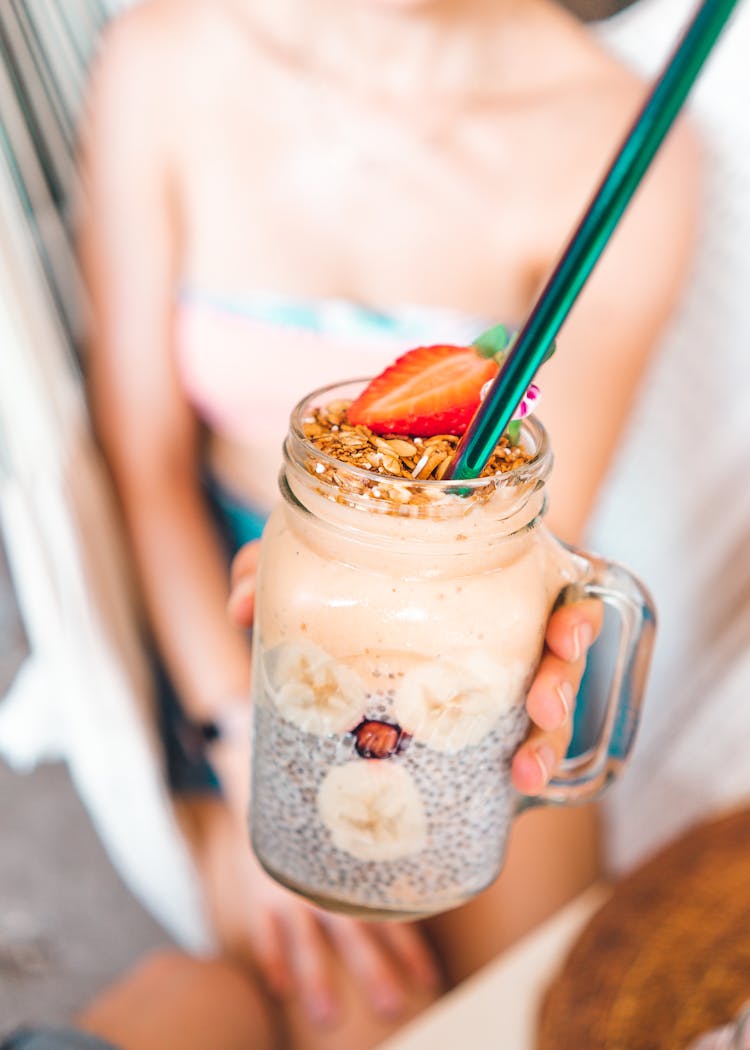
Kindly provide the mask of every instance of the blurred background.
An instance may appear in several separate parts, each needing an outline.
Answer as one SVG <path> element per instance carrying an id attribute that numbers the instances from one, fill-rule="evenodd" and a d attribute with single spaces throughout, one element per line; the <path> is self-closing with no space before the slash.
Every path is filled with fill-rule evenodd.
<path id="1" fill-rule="evenodd" d="M 113 868 L 63 762 L 51 760 L 26 773 L 14 772 L 0 760 L 0 1036 L 20 1022 L 55 1022 L 63 1018 L 148 949 L 169 942 L 168 934 L 134 898 Z M 69 69 L 70 93 L 78 92 L 90 42 L 105 14 L 105 4 L 76 1 L 57 5 L 46 0 L 2 0 L 0 7 L 0 111 L 4 149 L 23 144 L 15 159 L 35 153 L 47 162 L 44 181 L 48 207 L 33 223 L 34 235 L 47 244 L 58 242 L 59 256 L 48 264 L 60 266 L 52 286 L 58 288 L 75 278 L 67 262 L 64 232 L 56 226 L 65 173 L 55 152 L 66 158 L 66 137 L 73 133 L 67 119 L 74 108 L 69 97 L 53 98 L 42 61 L 60 46 L 53 59 Z M 6 560 L 0 544 L 0 715 L 5 693 L 29 651 Z M 567 5 L 586 20 L 602 20 L 631 5 L 623 0 L 571 0 Z M 37 123 L 37 99 L 25 97 L 30 62 L 39 92 L 56 116 L 56 130 L 51 138 Z M 78 320 L 67 301 L 59 303 L 59 325 L 74 335 Z M 0 385 L 8 386 L 11 375 L 5 356 L 0 358 Z M 3 464 L 3 434 L 0 430 L 0 477 Z M 43 265 L 50 260 L 45 249 L 41 254 Z"/>

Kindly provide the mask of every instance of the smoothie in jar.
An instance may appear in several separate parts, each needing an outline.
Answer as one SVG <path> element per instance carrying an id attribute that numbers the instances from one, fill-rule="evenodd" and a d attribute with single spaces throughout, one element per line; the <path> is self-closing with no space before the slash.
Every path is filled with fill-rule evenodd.
<path id="1" fill-rule="evenodd" d="M 525 422 L 519 447 L 502 442 L 482 478 L 458 485 L 439 478 L 457 437 L 381 436 L 347 422 L 346 408 L 362 387 L 361 382 L 318 392 L 295 409 L 280 479 L 283 501 L 270 518 L 263 537 L 254 640 L 254 740 L 251 831 L 255 851 L 269 874 L 321 905 L 368 917 L 403 917 L 429 914 L 459 905 L 493 881 L 501 867 L 509 824 L 517 806 L 509 775 L 512 756 L 527 731 L 525 694 L 540 658 L 547 619 L 560 590 L 582 574 L 575 557 L 543 527 L 544 485 L 552 460 L 544 430 L 538 422 Z"/>

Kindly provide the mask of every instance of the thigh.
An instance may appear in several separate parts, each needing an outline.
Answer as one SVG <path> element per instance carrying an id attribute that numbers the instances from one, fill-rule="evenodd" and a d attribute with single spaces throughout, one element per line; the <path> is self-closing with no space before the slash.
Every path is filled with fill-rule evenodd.
<path id="1" fill-rule="evenodd" d="M 182 1050 L 276 1050 L 275 1019 L 256 983 L 238 966 L 220 959 L 197 959 L 175 951 L 165 951 L 151 956 L 102 993 L 77 1019 L 77 1026 L 122 1050 L 166 1050 L 173 1047 Z"/>
<path id="2" fill-rule="evenodd" d="M 455 984 L 469 976 L 583 890 L 598 876 L 600 870 L 598 822 L 595 806 L 547 807 L 527 811 L 514 823 L 503 872 L 488 889 L 462 907 L 426 921 L 425 926 L 450 984 Z"/>

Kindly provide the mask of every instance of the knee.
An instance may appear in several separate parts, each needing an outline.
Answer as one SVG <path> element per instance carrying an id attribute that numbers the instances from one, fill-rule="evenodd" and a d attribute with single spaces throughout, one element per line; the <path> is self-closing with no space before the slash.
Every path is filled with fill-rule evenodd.
<path id="1" fill-rule="evenodd" d="M 201 965 L 201 960 L 186 954 L 175 948 L 155 949 L 137 963 L 131 973 L 132 978 L 151 987 L 159 987 L 176 979 L 181 979 L 194 973 Z"/>

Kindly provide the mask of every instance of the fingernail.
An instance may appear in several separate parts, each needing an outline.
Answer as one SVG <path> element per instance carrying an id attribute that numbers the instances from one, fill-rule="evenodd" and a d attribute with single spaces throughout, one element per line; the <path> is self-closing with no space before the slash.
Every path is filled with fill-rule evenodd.
<path id="1" fill-rule="evenodd" d="M 544 744 L 538 747 L 534 752 L 534 754 L 542 772 L 543 780 L 545 785 L 549 779 L 556 763 L 556 756 L 553 749 L 550 745 Z"/>
<path id="2" fill-rule="evenodd" d="M 387 1017 L 392 1017 L 400 1013 L 403 1006 L 403 999 L 399 994 L 393 991 L 388 991 L 382 990 L 373 996 L 373 1000 L 376 1011 Z"/>
<path id="3" fill-rule="evenodd" d="M 231 592 L 227 604 L 227 609 L 231 616 L 234 616 L 239 614 L 244 603 L 244 595 L 240 592 Z"/>
<path id="4" fill-rule="evenodd" d="M 561 714 L 559 722 L 555 728 L 561 728 L 567 721 L 569 717 L 575 697 L 574 689 L 568 681 L 563 681 L 557 686 L 556 691 L 561 707 Z"/>
<path id="5" fill-rule="evenodd" d="M 309 1000 L 307 1006 L 308 1012 L 313 1022 L 317 1024 L 325 1024 L 329 1023 L 334 1019 L 335 1013 L 335 1008 L 334 1004 L 330 999 L 323 997 L 316 997 Z"/>
<path id="6" fill-rule="evenodd" d="M 574 649 L 572 661 L 578 661 L 585 653 L 591 645 L 593 640 L 593 632 L 591 626 L 587 623 L 579 623 L 573 630 Z"/>

